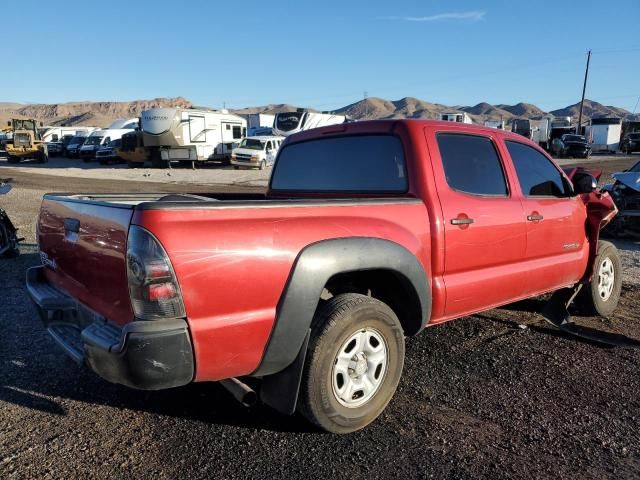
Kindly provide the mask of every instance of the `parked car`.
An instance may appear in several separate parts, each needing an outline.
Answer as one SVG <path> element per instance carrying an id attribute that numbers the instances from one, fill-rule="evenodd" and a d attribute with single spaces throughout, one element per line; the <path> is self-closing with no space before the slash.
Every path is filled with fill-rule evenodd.
<path id="1" fill-rule="evenodd" d="M 83 144 L 80 148 L 78 153 L 80 158 L 82 158 L 85 163 L 97 158 L 97 152 L 102 148 L 107 146 L 113 141 L 121 139 L 122 135 L 134 131 L 131 129 L 113 129 L 108 129 L 96 130 L 90 133 Z"/>
<path id="2" fill-rule="evenodd" d="M 603 190 L 610 193 L 619 211 L 607 227 L 606 232 L 614 236 L 628 236 L 640 238 L 640 160 L 630 168 L 624 171 L 611 174 L 615 182 L 604 186 Z"/>
<path id="3" fill-rule="evenodd" d="M 121 147 L 122 139 L 115 139 L 104 145 L 100 146 L 96 152 L 96 160 L 98 160 L 100 164 L 106 165 L 107 164 L 116 162 L 120 162 L 122 160 L 118 157 L 117 150 Z"/>
<path id="4" fill-rule="evenodd" d="M 591 147 L 584 136 L 573 134 L 563 134 L 561 137 L 553 139 L 551 145 L 551 152 L 558 156 L 564 157 L 589 158 L 591 151 Z"/>
<path id="5" fill-rule="evenodd" d="M 77 135 L 71 138 L 65 149 L 65 153 L 68 158 L 78 158 L 80 149 L 88 137 L 88 133 L 82 133 L 79 135 Z"/>
<path id="6" fill-rule="evenodd" d="M 50 157 L 61 155 L 63 150 L 63 145 L 62 141 L 54 141 L 46 143 L 47 147 L 47 152 Z"/>
<path id="7" fill-rule="evenodd" d="M 284 137 L 274 136 L 254 136 L 243 139 L 238 146 L 232 150 L 231 159 L 231 163 L 235 169 L 242 167 L 249 167 L 258 168 L 262 170 L 268 166 L 272 166 L 281 144 L 284 140 Z"/>
<path id="8" fill-rule="evenodd" d="M 42 265 L 27 272 L 27 288 L 48 331 L 66 353 L 107 380 L 140 389 L 158 390 L 195 382 L 218 381 L 246 404 L 257 395 L 240 377 L 255 377 L 262 401 L 284 414 L 299 412 L 311 422 L 330 432 L 345 433 L 361 429 L 381 414 L 396 390 L 404 365 L 405 337 L 446 321 L 549 292 L 569 295 L 566 301 L 549 304 L 561 310 L 576 296 L 583 311 L 608 317 L 618 304 L 623 273 L 616 247 L 598 240 L 600 230 L 616 213 L 610 196 L 596 191 L 596 178 L 576 171 L 568 177 L 538 145 L 516 134 L 474 125 L 405 119 L 358 122 L 309 130 L 286 138 L 279 151 L 266 194 L 49 194 L 44 196 L 37 231 Z"/>
<path id="9" fill-rule="evenodd" d="M 620 145 L 620 150 L 628 154 L 635 152 L 640 151 L 640 132 L 634 132 L 626 135 L 623 139 Z"/>

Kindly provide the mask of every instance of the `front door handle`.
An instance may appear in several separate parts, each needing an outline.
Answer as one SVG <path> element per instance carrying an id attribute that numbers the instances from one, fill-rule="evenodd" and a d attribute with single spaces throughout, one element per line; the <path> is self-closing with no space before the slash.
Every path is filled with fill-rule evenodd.
<path id="1" fill-rule="evenodd" d="M 468 225 L 473 223 L 475 221 L 471 218 L 459 217 L 458 218 L 454 218 L 450 220 L 451 224 L 456 225 Z"/>
<path id="2" fill-rule="evenodd" d="M 528 215 L 527 218 L 528 221 L 537 222 L 543 220 L 544 217 L 542 215 L 536 214 L 531 214 L 533 215 Z"/>

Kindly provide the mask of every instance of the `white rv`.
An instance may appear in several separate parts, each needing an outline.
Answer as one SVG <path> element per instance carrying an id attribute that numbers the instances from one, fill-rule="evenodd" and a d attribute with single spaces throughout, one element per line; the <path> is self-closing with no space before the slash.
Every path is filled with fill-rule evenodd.
<path id="1" fill-rule="evenodd" d="M 455 112 L 451 113 L 440 113 L 440 121 L 445 121 L 461 123 L 472 124 L 473 122 L 471 118 L 467 113 L 461 112 Z"/>
<path id="2" fill-rule="evenodd" d="M 113 121 L 109 128 L 112 129 L 134 129 L 134 130 L 139 128 L 139 118 L 134 118 L 124 119 L 120 118 Z"/>
<path id="3" fill-rule="evenodd" d="M 592 144 L 592 152 L 615 152 L 619 149 L 619 145 L 622 132 L 622 120 L 618 118 L 593 118 L 588 126 L 585 127 L 585 136 L 588 142 Z"/>
<path id="4" fill-rule="evenodd" d="M 232 150 L 246 135 L 247 121 L 241 117 L 228 113 L 228 111 L 200 110 L 184 108 L 155 108 L 141 112 L 141 129 L 143 133 L 143 146 L 148 149 L 153 166 L 160 167 L 168 166 L 171 161 L 198 162 L 205 162 L 211 160 L 221 160 L 227 165 L 230 161 Z"/>
<path id="5" fill-rule="evenodd" d="M 326 113 L 308 112 L 300 109 L 295 112 L 283 112 L 276 114 L 274 122 L 273 134 L 279 136 L 287 136 L 304 130 L 345 123 L 348 117 Z"/>
<path id="6" fill-rule="evenodd" d="M 51 127 L 46 130 L 42 136 L 42 139 L 45 143 L 62 141 L 63 137 L 70 135 L 73 136 L 79 135 L 83 132 L 89 132 L 95 129 L 95 127 Z"/>
<path id="7" fill-rule="evenodd" d="M 271 114 L 260 114 L 250 114 L 246 116 L 247 120 L 247 136 L 261 135 L 266 134 L 264 132 L 270 131 L 274 125 L 275 115 Z"/>
<path id="8" fill-rule="evenodd" d="M 101 129 L 95 130 L 89 134 L 83 144 L 79 147 L 78 156 L 83 159 L 83 161 L 88 162 L 96 158 L 96 152 L 102 147 L 107 145 L 116 140 L 121 139 L 122 135 L 126 133 L 136 131 L 133 129 L 110 129 Z"/>

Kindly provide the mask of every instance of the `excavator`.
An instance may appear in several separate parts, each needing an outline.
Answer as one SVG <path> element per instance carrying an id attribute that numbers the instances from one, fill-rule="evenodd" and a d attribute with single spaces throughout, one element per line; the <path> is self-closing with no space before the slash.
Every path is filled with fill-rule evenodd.
<path id="1" fill-rule="evenodd" d="M 8 133 L 12 134 L 12 138 L 6 141 L 5 148 L 9 163 L 18 163 L 24 159 L 34 158 L 40 163 L 46 163 L 48 159 L 46 144 L 42 140 L 41 136 L 38 130 L 36 120 L 32 119 L 12 119 L 8 121 Z"/>

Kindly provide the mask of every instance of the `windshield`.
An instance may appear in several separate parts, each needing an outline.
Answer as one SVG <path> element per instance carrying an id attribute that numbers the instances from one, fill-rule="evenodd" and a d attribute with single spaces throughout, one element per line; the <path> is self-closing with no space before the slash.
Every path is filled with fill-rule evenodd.
<path id="1" fill-rule="evenodd" d="M 99 145 L 102 141 L 104 137 L 105 136 L 90 136 L 86 138 L 88 139 L 84 142 L 84 145 Z"/>
<path id="2" fill-rule="evenodd" d="M 265 144 L 263 141 L 255 139 L 247 138 L 246 138 L 241 141 L 239 148 L 242 148 L 256 150 L 263 150 Z"/>
<path id="3" fill-rule="evenodd" d="M 88 137 L 82 136 L 74 136 L 69 142 L 69 144 L 74 144 L 79 145 L 83 144 L 85 140 Z"/>
<path id="4" fill-rule="evenodd" d="M 23 120 L 15 119 L 17 120 L 13 120 L 14 129 L 17 130 L 28 130 L 32 131 L 35 130 L 35 122 L 31 120 Z"/>
<path id="5" fill-rule="evenodd" d="M 563 138 L 564 142 L 565 141 L 585 142 L 586 141 L 584 136 L 576 135 L 565 135 Z"/>
<path id="6" fill-rule="evenodd" d="M 275 164 L 271 185 L 272 190 L 315 192 L 402 193 L 407 191 L 408 185 L 402 144 L 398 138 L 392 135 L 359 135 L 320 139 L 291 144 L 281 150 Z"/>

